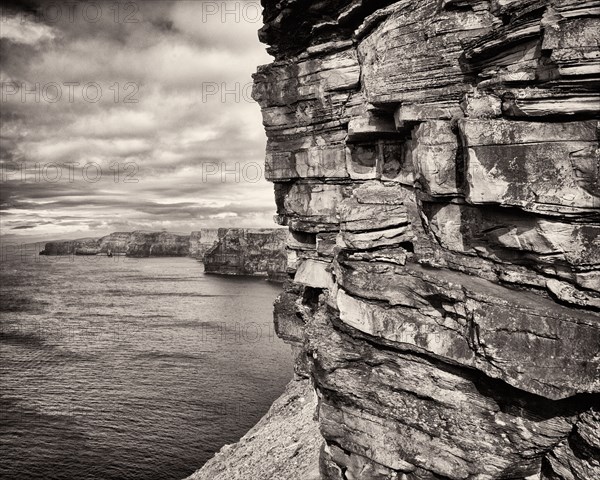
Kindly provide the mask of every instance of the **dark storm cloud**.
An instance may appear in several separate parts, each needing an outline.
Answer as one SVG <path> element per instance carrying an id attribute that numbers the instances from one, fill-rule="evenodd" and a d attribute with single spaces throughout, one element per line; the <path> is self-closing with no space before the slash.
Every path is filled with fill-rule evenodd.
<path id="1" fill-rule="evenodd" d="M 173 2 L 91 2 L 103 12 L 95 22 L 85 20 L 86 3 L 52 2 L 53 12 L 46 2 L 6 2 L 2 10 L 0 47 L 2 92 L 0 142 L 0 168 L 2 172 L 1 207 L 10 230 L 35 231 L 35 235 L 68 236 L 72 233 L 92 234 L 91 229 L 109 230 L 130 228 L 191 230 L 206 225 L 270 226 L 274 210 L 271 185 L 244 174 L 245 165 L 262 165 L 265 141 L 258 106 L 249 99 L 251 76 L 257 65 L 270 61 L 257 39 L 258 2 L 228 2 L 228 13 L 216 11 L 224 2 L 177 1 Z M 62 171 L 61 179 L 53 181 L 58 169 Z M 100 178 L 88 181 L 100 169 Z M 72 218 L 63 218 L 67 210 Z M 87 14 L 93 16 L 95 6 Z"/>

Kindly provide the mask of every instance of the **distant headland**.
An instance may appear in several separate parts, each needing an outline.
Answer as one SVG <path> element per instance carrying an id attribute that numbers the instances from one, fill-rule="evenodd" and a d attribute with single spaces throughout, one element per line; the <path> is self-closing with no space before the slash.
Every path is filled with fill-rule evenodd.
<path id="1" fill-rule="evenodd" d="M 287 261 L 285 243 L 288 230 L 281 228 L 208 228 L 195 231 L 188 235 L 163 231 L 157 232 L 149 231 L 115 232 L 99 238 L 84 238 L 72 240 L 51 241 L 46 243 L 39 255 L 92 255 L 123 256 L 139 258 L 150 257 L 193 257 L 203 262 L 207 273 L 235 275 L 253 275 L 266 276 L 273 281 L 283 281 L 287 276 L 286 269 Z"/>

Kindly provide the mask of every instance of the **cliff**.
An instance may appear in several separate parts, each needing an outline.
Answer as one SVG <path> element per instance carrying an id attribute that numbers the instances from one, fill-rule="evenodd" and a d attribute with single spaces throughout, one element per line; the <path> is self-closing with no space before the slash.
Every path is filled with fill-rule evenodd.
<path id="1" fill-rule="evenodd" d="M 98 239 L 92 238 L 84 238 L 82 239 L 64 241 L 54 241 L 46 243 L 43 250 L 39 253 L 42 255 L 72 255 L 79 251 L 79 254 L 88 254 L 95 255 L 98 251 L 99 247 L 98 243 Z"/>
<path id="2" fill-rule="evenodd" d="M 189 256 L 190 239 L 189 235 L 179 235 L 167 232 L 133 232 L 129 241 L 126 252 L 127 256 L 134 257 L 174 256 Z"/>
<path id="3" fill-rule="evenodd" d="M 575 0 L 404 0 L 399 2 L 350 0 L 318 1 L 263 0 L 265 25 L 259 35 L 276 59 L 256 73 L 253 95 L 261 107 L 267 136 L 266 171 L 275 188 L 279 224 L 289 226 L 289 265 L 295 277 L 274 307 L 277 333 L 296 348 L 298 377 L 310 378 L 318 397 L 318 422 L 322 437 L 321 474 L 323 479 L 480 479 L 592 480 L 600 478 L 600 261 L 599 60 L 600 2 Z"/>
<path id="4" fill-rule="evenodd" d="M 132 237 L 137 232 L 114 232 L 104 237 L 98 239 L 98 253 L 103 254 L 107 254 L 109 251 L 114 254 L 127 254 Z"/>
<path id="5" fill-rule="evenodd" d="M 190 239 L 189 235 L 180 235 L 167 232 L 152 232 L 136 231 L 134 232 L 115 232 L 100 238 L 90 238 L 75 240 L 48 242 L 40 253 L 42 255 L 94 255 L 111 253 L 116 254 L 125 254 L 131 257 L 170 256 L 185 256 L 189 255 Z"/>
<path id="6" fill-rule="evenodd" d="M 227 229 L 209 228 L 191 232 L 189 243 L 189 255 L 202 261 L 205 254 L 219 239 L 219 230 L 223 233 Z"/>
<path id="7" fill-rule="evenodd" d="M 205 253 L 203 261 L 205 272 L 235 275 L 256 275 L 267 276 L 274 281 L 282 281 L 287 278 L 286 267 L 287 261 L 285 244 L 288 231 L 284 229 L 219 229 L 218 235 L 219 239 L 216 244 Z"/>
<path id="8" fill-rule="evenodd" d="M 204 262 L 206 273 L 215 273 L 231 275 L 247 275 L 264 276 L 274 281 L 283 282 L 288 278 L 287 270 L 286 239 L 288 233 L 286 229 L 211 228 L 195 231 L 188 235 L 182 235 L 166 232 L 115 232 L 100 238 L 87 238 L 75 240 L 47 242 L 40 255 L 100 255 L 109 253 L 125 255 L 129 257 L 190 256 Z"/>

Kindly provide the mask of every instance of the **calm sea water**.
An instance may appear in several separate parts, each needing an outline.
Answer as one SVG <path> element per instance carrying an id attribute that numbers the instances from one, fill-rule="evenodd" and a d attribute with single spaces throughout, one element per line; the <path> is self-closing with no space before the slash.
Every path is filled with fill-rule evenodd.
<path id="1" fill-rule="evenodd" d="M 293 375 L 290 349 L 272 334 L 272 303 L 281 289 L 260 279 L 203 275 L 202 264 L 187 258 L 132 259 L 121 257 L 6 257 L 1 268 L 0 389 L 0 478 L 14 479 L 164 480 L 185 478 L 210 458 L 222 445 L 234 442 L 257 422 Z"/>

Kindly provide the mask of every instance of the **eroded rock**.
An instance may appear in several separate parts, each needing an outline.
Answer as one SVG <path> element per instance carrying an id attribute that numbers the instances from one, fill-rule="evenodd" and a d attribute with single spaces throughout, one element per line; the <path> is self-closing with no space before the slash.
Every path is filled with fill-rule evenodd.
<path id="1" fill-rule="evenodd" d="M 321 452 L 321 474 L 323 479 L 445 479 L 591 480 L 598 477 L 599 460 L 600 348 L 600 194 L 598 140 L 600 57 L 597 34 L 600 12 L 597 2 L 587 0 L 458 0 L 293 2 L 263 1 L 265 25 L 260 36 L 276 59 L 256 73 L 254 95 L 261 107 L 267 138 L 267 170 L 275 186 L 279 222 L 292 230 L 288 244 L 296 282 L 287 286 L 275 312 L 279 333 L 299 351 L 297 372 L 312 378 L 318 395 L 319 424 L 324 443 Z"/>
<path id="2" fill-rule="evenodd" d="M 205 272 L 213 274 L 266 276 L 275 281 L 284 281 L 287 277 L 287 258 L 285 248 L 287 233 L 286 229 L 247 229 L 225 228 L 219 230 L 217 242 L 205 253 L 203 260 Z"/>

